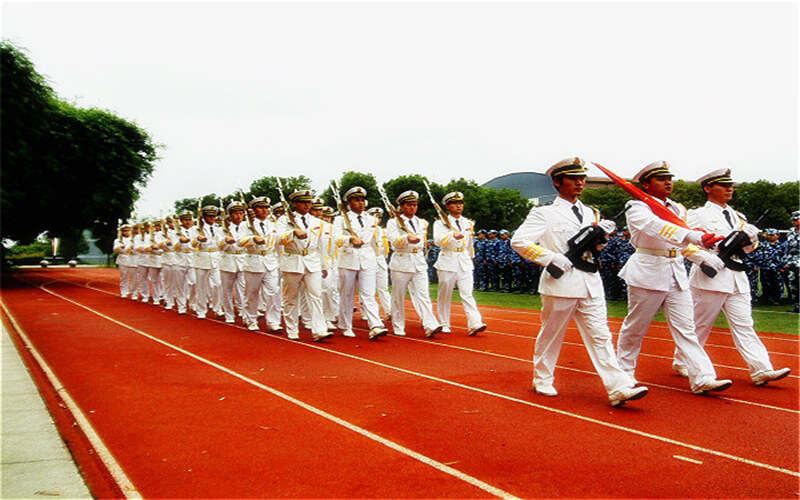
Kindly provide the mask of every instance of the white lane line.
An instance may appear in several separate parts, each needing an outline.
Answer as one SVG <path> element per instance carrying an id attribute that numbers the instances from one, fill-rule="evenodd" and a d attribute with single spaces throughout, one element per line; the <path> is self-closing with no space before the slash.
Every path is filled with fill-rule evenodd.
<path id="1" fill-rule="evenodd" d="M 142 497 L 111 452 L 105 445 L 96 430 L 44 359 L 35 347 L 28 336 L 7 307 L 4 300 L 0 297 L 0 306 L 29 351 L 45 374 L 52 385 L 66 405 L 82 431 L 87 438 L 125 497 L 134 499 Z"/>
<path id="2" fill-rule="evenodd" d="M 418 339 L 407 337 L 396 337 L 405 340 L 427 343 L 437 346 L 463 350 L 475 353 L 498 357 L 524 362 L 532 365 L 532 360 L 480 350 L 440 343 L 422 339 Z M 718 399 L 775 410 L 788 412 L 796 414 L 800 414 L 800 410 L 781 407 L 734 398 L 728 396 L 714 395 Z M 639 380 L 649 386 L 682 392 L 691 393 L 691 390 Z M 496 335 L 529 339 L 533 340 L 531 337 L 523 335 L 511 333 L 487 330 L 486 333 L 491 333 Z M 86 285 L 81 285 L 67 281 L 57 280 L 70 284 L 87 288 L 118 297 L 118 294 L 90 286 Z M 557 368 L 597 376 L 596 372 L 583 370 L 557 364 Z M 749 369 L 740 367 L 718 364 L 714 364 L 714 368 L 723 368 L 749 372 Z M 671 360 L 671 357 L 646 353 L 642 352 L 639 356 L 661 359 Z M 583 344 L 565 341 L 564 344 L 582 348 Z M 798 375 L 792 374 L 785 378 L 800 378 Z M 353 329 L 361 331 L 361 328 L 356 327 Z"/>
<path id="3" fill-rule="evenodd" d="M 690 458 L 679 455 L 673 455 L 673 458 L 684 461 L 699 465 L 701 465 L 705 462 Z"/>
<path id="4" fill-rule="evenodd" d="M 122 327 L 132 331 L 142 336 L 232 376 L 328 420 L 401 453 L 485 491 L 499 498 L 518 499 L 514 495 L 428 457 L 380 436 L 277 390 L 258 382 L 230 369 L 121 322 L 89 307 L 47 289 L 42 285 L 40 289 L 86 310 Z"/>
<path id="5" fill-rule="evenodd" d="M 261 332 L 253 332 L 269 338 L 286 342 L 355 360 L 455 387 L 524 405 L 593 424 L 688 449 L 752 466 L 795 477 L 800 477 L 800 472 L 779 467 L 723 452 L 684 442 L 662 436 L 585 416 L 567 411 L 545 406 L 528 401 L 429 375 L 344 353 L 331 350 L 319 345 L 299 342 Z M 42 288 L 46 292 L 50 293 L 123 327 L 152 340 L 223 371 L 277 395 L 281 395 L 304 407 L 302 402 L 261 384 L 222 366 L 132 327 L 59 294 Z M 338 418 L 330 415 L 331 420 L 338 422 Z M 437 462 L 441 467 L 451 469 L 444 464 Z M 453 470 L 454 475 L 461 472 Z M 368 430 L 362 431 L 371 435 Z M 321 414 L 328 415 L 320 410 Z M 347 422 L 341 421 L 343 425 Z"/>

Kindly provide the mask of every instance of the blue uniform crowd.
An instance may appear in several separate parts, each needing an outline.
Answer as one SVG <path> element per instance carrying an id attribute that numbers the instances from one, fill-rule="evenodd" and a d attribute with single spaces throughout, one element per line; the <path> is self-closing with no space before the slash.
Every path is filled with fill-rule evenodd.
<path id="1" fill-rule="evenodd" d="M 751 287 L 752 303 L 773 305 L 788 303 L 793 304 L 793 312 L 798 312 L 798 279 L 800 275 L 800 228 L 797 224 L 800 214 L 796 211 L 793 215 L 793 222 L 797 227 L 789 231 L 785 241 L 781 241 L 779 232 L 774 229 L 767 229 L 758 248 L 747 256 L 745 262 Z M 541 267 L 520 257 L 511 247 L 509 230 L 478 230 L 475 238 L 474 277 L 475 286 L 477 290 L 510 293 L 536 293 L 542 271 Z M 607 300 L 626 300 L 627 294 L 625 282 L 617 276 L 620 270 L 635 251 L 629 240 L 630 236 L 627 227 L 623 227 L 614 233 L 600 255 L 601 266 L 600 270 Z M 433 266 L 436 261 L 439 249 L 431 242 L 427 257 L 430 281 L 435 283 L 437 274 Z M 687 271 L 691 263 L 687 260 Z"/>

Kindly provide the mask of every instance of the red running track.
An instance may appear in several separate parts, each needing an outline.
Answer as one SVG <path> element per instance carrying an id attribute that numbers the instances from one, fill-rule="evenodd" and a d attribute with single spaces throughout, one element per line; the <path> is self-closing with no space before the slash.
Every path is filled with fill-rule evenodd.
<path id="1" fill-rule="evenodd" d="M 525 497 L 732 497 L 789 498 L 798 496 L 798 338 L 794 335 L 762 334 L 775 366 L 792 366 L 793 376 L 765 388 L 754 388 L 726 330 L 714 331 L 707 347 L 720 376 L 734 379 L 734 387 L 718 396 L 691 396 L 686 381 L 670 373 L 672 344 L 664 325 L 652 325 L 636 377 L 652 389 L 648 397 L 622 408 L 611 408 L 575 329 L 570 329 L 559 363 L 556 398 L 540 397 L 530 390 L 533 343 L 538 327 L 538 312 L 483 307 L 488 331 L 476 337 L 466 337 L 464 315 L 456 315 L 452 334 L 426 340 L 418 323 L 410 322 L 407 338 L 388 337 L 368 342 L 365 328 L 355 330 L 360 338 L 311 343 L 309 332 L 301 332 L 301 342 L 186 316 L 116 296 L 116 271 L 104 269 L 31 270 L 4 282 L 2 304 L 16 342 L 30 345 L 66 391 L 50 395 L 51 403 L 67 393 L 109 454 L 105 461 L 116 474 L 102 470 L 88 439 L 77 437 L 70 443 L 96 494 L 171 498 L 182 497 L 382 497 L 440 498 Z"/>

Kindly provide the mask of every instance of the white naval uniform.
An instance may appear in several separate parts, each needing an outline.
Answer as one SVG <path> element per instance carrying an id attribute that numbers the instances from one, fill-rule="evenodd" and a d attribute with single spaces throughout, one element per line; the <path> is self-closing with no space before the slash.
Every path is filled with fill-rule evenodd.
<path id="1" fill-rule="evenodd" d="M 309 214 L 302 215 L 295 212 L 296 223 L 308 234 L 305 239 L 296 239 L 294 232 L 294 227 L 289 223 L 286 215 L 280 217 L 277 222 L 277 230 L 282 248 L 282 252 L 279 259 L 281 273 L 285 284 L 284 307 L 284 317 L 288 337 L 295 339 L 299 337 L 299 286 L 304 283 L 311 317 L 311 331 L 314 336 L 326 334 L 327 330 L 324 318 L 322 302 L 322 272 L 326 265 L 324 261 L 324 251 L 327 245 L 323 221 Z"/>
<path id="2" fill-rule="evenodd" d="M 148 259 L 147 252 L 149 248 L 149 235 L 142 232 L 133 237 L 133 243 L 135 259 L 137 266 L 135 277 L 136 285 L 132 295 L 132 299 L 136 299 L 137 294 L 141 296 L 141 300 L 145 302 L 150 298 L 150 291 L 147 277 L 148 271 L 147 263 Z"/>
<path id="3" fill-rule="evenodd" d="M 355 302 L 356 286 L 358 286 L 362 316 L 366 316 L 369 329 L 384 327 L 380 318 L 378 305 L 375 296 L 376 274 L 377 264 L 374 246 L 374 242 L 378 236 L 378 228 L 376 219 L 365 211 L 359 214 L 348 212 L 350 222 L 353 232 L 364 244 L 357 248 L 352 245 L 351 233 L 346 230 L 342 215 L 334 219 L 333 230 L 336 244 L 339 249 L 338 261 L 340 293 L 338 327 L 343 330 L 352 330 L 353 307 Z"/>
<path id="4" fill-rule="evenodd" d="M 388 262 L 387 258 L 390 248 L 385 229 L 379 226 L 377 235 L 373 242 L 376 258 L 377 265 L 376 270 L 376 291 L 385 316 L 391 315 L 391 296 L 389 290 L 388 267 Z"/>
<path id="5" fill-rule="evenodd" d="M 221 259 L 219 265 L 221 277 L 221 303 L 226 322 L 231 323 L 235 320 L 234 299 L 236 299 L 237 307 L 241 312 L 244 308 L 244 292 L 241 286 L 244 278 L 243 271 L 246 255 L 246 249 L 239 243 L 244 239 L 253 235 L 243 219 L 239 224 L 230 223 L 226 226 L 228 232 L 220 241 Z M 232 243 L 226 243 L 227 234 L 235 241 Z"/>
<path id="6" fill-rule="evenodd" d="M 683 256 L 699 264 L 710 255 L 692 244 L 686 245 L 684 241 L 690 230 L 668 222 L 656 216 L 644 201 L 634 200 L 627 203 L 626 217 L 631 236 L 629 241 L 637 249 L 620 271 L 619 276 L 626 281 L 628 288 L 628 313 L 620 329 L 617 347 L 620 366 L 633 377 L 643 339 L 658 309 L 662 309 L 678 351 L 683 353 L 692 390 L 717 378 L 713 365 L 697 339 L 692 311 L 692 299 Z M 686 208 L 673 200 L 667 199 L 664 203 L 682 219 L 686 221 Z"/>
<path id="7" fill-rule="evenodd" d="M 450 320 L 453 290 L 457 285 L 467 320 L 467 329 L 471 330 L 478 327 L 482 324 L 482 319 L 473 295 L 474 278 L 473 274 L 474 240 L 474 222 L 464 217 L 455 217 L 448 215 L 450 225 L 465 236 L 459 240 L 455 238 L 455 231 L 448 229 L 441 220 L 435 221 L 433 230 L 434 238 L 434 244 L 442 249 L 434 266 L 437 270 L 439 281 L 437 304 L 438 317 L 443 326 L 449 328 L 451 324 Z"/>
<path id="8" fill-rule="evenodd" d="M 762 372 L 774 370 L 767 351 L 754 329 L 751 308 L 750 285 L 745 271 L 735 271 L 726 267 L 720 270 L 714 278 L 709 277 L 694 265 L 690 274 L 690 284 L 693 298 L 695 327 L 700 344 L 704 346 L 709 336 L 711 329 L 719 314 L 720 310 L 724 311 L 736 347 L 748 366 L 752 379 Z M 729 207 L 725 207 L 731 219 L 731 226 L 724 216 L 722 206 L 709 201 L 704 206 L 688 211 L 688 224 L 692 227 L 700 227 L 711 233 L 725 236 L 735 230 L 742 230 L 747 224 L 745 217 Z M 676 364 L 682 367 L 686 364 L 681 354 L 676 351 Z M 757 247 L 758 242 L 757 237 L 751 241 L 754 245 L 745 249 L 751 251 Z M 713 253 L 719 253 L 716 248 Z"/>
<path id="9" fill-rule="evenodd" d="M 116 238 L 114 241 L 113 251 L 117 254 L 116 263 L 120 271 L 120 297 L 127 298 L 131 293 L 136 294 L 135 283 L 135 279 L 137 264 L 134 253 L 132 236 Z"/>
<path id="10" fill-rule="evenodd" d="M 150 244 L 149 251 L 145 254 L 147 255 L 146 266 L 148 267 L 147 278 L 151 285 L 152 289 L 151 297 L 154 304 L 158 304 L 163 298 L 164 291 L 162 278 L 163 258 L 163 252 L 162 245 L 165 240 L 164 234 L 160 231 L 154 231 L 150 240 Z"/>
<path id="11" fill-rule="evenodd" d="M 280 293 L 278 267 L 278 259 L 275 251 L 277 236 L 275 223 L 270 219 L 260 220 L 256 218 L 253 222 L 253 228 L 258 236 L 264 239 L 264 243 L 256 243 L 251 235 L 240 240 L 240 245 L 246 249 L 245 262 L 243 268 L 245 280 L 245 323 L 250 324 L 257 324 L 258 310 L 259 305 L 263 297 L 266 307 L 265 320 L 270 330 L 276 330 L 280 328 L 281 315 L 280 310 Z"/>
<path id="12" fill-rule="evenodd" d="M 196 277 L 194 310 L 199 318 L 205 318 L 210 302 L 216 302 L 216 298 L 212 296 L 212 273 L 218 268 L 219 256 L 219 243 L 224 240 L 224 232 L 220 226 L 203 223 L 203 228 L 192 227 L 191 244 L 195 251 L 193 258 L 193 265 Z M 197 241 L 200 234 L 207 238 L 206 242 Z"/>
<path id="13" fill-rule="evenodd" d="M 193 228 L 188 229 L 181 227 L 176 232 L 174 241 L 175 261 L 174 272 L 175 300 L 179 313 L 183 314 L 187 312 L 187 306 L 195 280 L 195 276 L 194 269 L 192 265 L 194 249 L 191 245 L 191 241 L 183 243 L 180 240 L 181 237 L 191 240 L 191 233 Z"/>
<path id="14" fill-rule="evenodd" d="M 175 251 L 175 243 L 178 239 L 175 229 L 167 229 L 165 237 L 161 244 L 163 261 L 162 259 L 162 278 L 164 289 L 163 299 L 167 309 L 172 309 L 175 304 L 177 292 L 177 275 L 176 268 L 179 257 Z"/>
<path id="15" fill-rule="evenodd" d="M 429 295 L 428 268 L 425 258 L 425 247 L 428 222 L 415 216 L 410 219 L 404 215 L 400 215 L 404 220 L 406 228 L 415 234 L 419 241 L 412 244 L 408 242 L 408 234 L 400 228 L 395 218 L 390 219 L 387 224 L 387 238 L 394 251 L 389 266 L 392 282 L 392 301 L 391 305 L 393 330 L 395 334 L 405 335 L 405 315 L 404 300 L 407 289 L 412 299 L 412 304 L 420 317 L 422 325 L 425 330 L 432 330 L 438 328 L 440 324 L 434 313 Z"/>
<path id="16" fill-rule="evenodd" d="M 608 394 L 634 386 L 634 381 L 619 366 L 614 352 L 611 333 L 608 327 L 605 297 L 600 274 L 570 268 L 558 280 L 544 270 L 539 285 L 539 291 L 542 296 L 541 328 L 535 342 L 533 383 L 535 387 L 553 385 L 554 372 L 569 320 L 574 319 L 588 354 Z M 578 200 L 575 205 L 583 216 L 581 223 L 572 210 L 573 204 L 558 196 L 552 204 L 533 208 L 523 223 L 516 231 L 511 241 L 512 248 L 524 258 L 546 267 L 558 252 L 562 254 L 568 250 L 567 241 L 583 227 L 598 222 L 599 218 L 594 211 Z"/>

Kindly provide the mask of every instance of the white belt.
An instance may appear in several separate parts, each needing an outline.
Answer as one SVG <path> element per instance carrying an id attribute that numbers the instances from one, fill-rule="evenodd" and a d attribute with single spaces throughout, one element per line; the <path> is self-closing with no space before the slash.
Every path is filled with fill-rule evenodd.
<path id="1" fill-rule="evenodd" d="M 461 252 L 465 250 L 467 248 L 461 247 L 463 248 L 459 248 L 443 250 L 445 253 L 450 252 Z"/>
<path id="2" fill-rule="evenodd" d="M 394 252 L 398 253 L 418 253 L 422 250 L 418 248 L 411 248 L 409 249 L 399 249 Z"/>
<path id="3" fill-rule="evenodd" d="M 672 258 L 676 258 L 680 253 L 680 249 L 675 248 L 671 249 L 656 249 L 640 248 L 636 248 L 636 253 Z"/>

